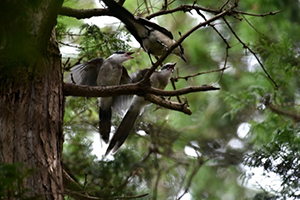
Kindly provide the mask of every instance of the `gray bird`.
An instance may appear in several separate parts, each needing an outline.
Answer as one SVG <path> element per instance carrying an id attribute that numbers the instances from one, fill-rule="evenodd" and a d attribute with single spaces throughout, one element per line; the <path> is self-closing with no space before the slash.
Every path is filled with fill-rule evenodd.
<path id="1" fill-rule="evenodd" d="M 126 52 L 120 51 L 114 53 L 106 59 L 101 58 L 101 57 L 93 59 L 85 63 L 74 66 L 71 70 L 69 77 L 67 78 L 67 82 L 72 82 L 76 84 L 82 85 L 97 86 L 109 86 L 130 83 L 131 79 L 122 63 L 130 59 L 134 58 L 130 56 L 134 52 Z M 111 109 L 113 98 L 111 97 L 100 97 L 99 116 L 99 131 L 102 139 L 108 144 L 110 132 L 111 126 Z"/>
<path id="2" fill-rule="evenodd" d="M 172 33 L 163 27 L 144 18 L 138 17 L 133 16 L 130 12 L 120 5 L 113 0 L 102 0 L 108 7 L 112 15 L 119 19 L 125 24 L 128 31 L 134 36 L 141 46 L 148 54 L 153 65 L 153 62 L 150 55 L 151 54 L 155 56 L 160 56 L 172 46 L 175 42 Z M 182 58 L 186 62 L 184 54 L 184 48 L 180 45 L 174 49 L 172 53 Z"/>
<path id="3" fill-rule="evenodd" d="M 129 108 L 120 124 L 115 133 L 106 151 L 105 155 L 108 155 L 110 151 L 116 152 L 119 148 L 125 141 L 129 134 L 137 118 L 143 111 L 143 110 L 146 106 L 151 104 L 151 103 L 145 100 L 144 97 L 137 96 L 135 95 L 132 100 Z M 151 75 L 150 80 L 151 86 L 156 88 L 163 89 L 166 87 L 173 72 L 175 67 L 176 63 L 167 63 L 162 67 L 160 71 L 156 71 Z M 134 78 L 132 78 L 133 82 L 137 82 L 141 80 L 142 80 L 148 69 L 145 69 L 140 71 L 136 74 Z"/>

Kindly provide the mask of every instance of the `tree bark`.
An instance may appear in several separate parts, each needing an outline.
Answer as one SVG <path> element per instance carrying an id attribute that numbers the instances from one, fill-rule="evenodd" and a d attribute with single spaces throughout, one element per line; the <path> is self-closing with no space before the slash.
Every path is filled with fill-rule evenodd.
<path id="1" fill-rule="evenodd" d="M 2 1 L 0 25 L 0 163 L 22 163 L 22 165 L 32 169 L 32 173 L 23 180 L 23 187 L 27 189 L 26 197 L 38 197 L 38 199 L 63 199 L 62 160 L 63 136 L 62 128 L 64 105 L 62 87 L 62 83 L 61 58 L 54 34 L 51 35 L 62 1 L 58 0 L 24 1 L 13 1 Z"/>

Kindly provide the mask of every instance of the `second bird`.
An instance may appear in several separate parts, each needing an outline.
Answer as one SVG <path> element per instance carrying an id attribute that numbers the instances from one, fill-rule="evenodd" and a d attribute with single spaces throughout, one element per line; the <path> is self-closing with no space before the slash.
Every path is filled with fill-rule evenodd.
<path id="1" fill-rule="evenodd" d="M 118 150 L 120 146 L 124 143 L 130 132 L 131 131 L 136 120 L 139 115 L 143 110 L 146 106 L 150 104 L 151 103 L 147 101 L 142 97 L 135 95 L 133 98 L 130 106 L 119 126 L 114 135 L 108 147 L 105 155 L 108 155 L 111 150 L 114 152 Z M 156 71 L 150 76 L 150 80 L 151 86 L 160 89 L 164 89 L 167 85 L 171 76 L 174 70 L 176 63 L 167 63 L 162 67 L 160 71 Z M 133 76 L 131 81 L 136 82 L 142 80 L 148 69 L 144 69 L 135 74 L 135 79 Z"/>

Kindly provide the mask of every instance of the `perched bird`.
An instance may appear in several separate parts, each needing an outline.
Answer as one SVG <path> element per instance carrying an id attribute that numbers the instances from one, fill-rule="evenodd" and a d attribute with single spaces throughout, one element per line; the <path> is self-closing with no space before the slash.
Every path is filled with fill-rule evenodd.
<path id="1" fill-rule="evenodd" d="M 105 155 L 108 155 L 111 150 L 114 152 L 118 150 L 119 148 L 124 142 L 128 136 L 136 120 L 139 115 L 147 105 L 150 105 L 151 103 L 145 100 L 144 97 L 137 96 L 135 95 L 132 100 L 129 108 L 111 140 L 106 152 Z M 156 71 L 150 76 L 150 80 L 151 86 L 156 88 L 163 89 L 166 87 L 173 72 L 175 67 L 176 63 L 167 63 L 162 67 L 160 71 Z M 135 78 L 132 78 L 133 82 L 137 82 L 140 81 L 149 69 L 145 69 L 138 72 L 135 76 Z"/>
<path id="2" fill-rule="evenodd" d="M 122 63 L 130 59 L 134 58 L 130 56 L 134 52 L 126 52 L 120 51 L 114 53 L 106 59 L 101 58 L 101 57 L 93 59 L 85 63 L 74 66 L 71 70 L 69 77 L 67 78 L 67 82 L 72 82 L 76 84 L 82 85 L 97 86 L 109 86 L 130 83 L 131 79 Z M 108 144 L 110 132 L 111 126 L 111 109 L 113 98 L 111 97 L 100 97 L 99 116 L 99 131 L 102 139 Z"/>
<path id="3" fill-rule="evenodd" d="M 119 19 L 123 22 L 130 33 L 134 36 L 141 46 L 148 54 L 152 63 L 153 63 L 150 54 L 156 56 L 160 56 L 172 46 L 175 42 L 172 33 L 163 27 L 144 18 L 138 17 L 133 16 L 130 12 L 120 5 L 113 0 L 102 0 L 108 7 L 112 15 Z M 174 49 L 172 53 L 182 58 L 186 62 L 184 54 L 184 48 L 180 45 Z"/>

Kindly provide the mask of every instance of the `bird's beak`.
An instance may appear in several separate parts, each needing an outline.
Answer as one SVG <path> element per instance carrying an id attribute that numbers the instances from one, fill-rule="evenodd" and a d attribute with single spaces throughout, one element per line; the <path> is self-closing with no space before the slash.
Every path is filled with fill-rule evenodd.
<path id="1" fill-rule="evenodd" d="M 129 55 L 131 55 L 135 52 L 126 52 L 126 57 L 127 55 L 128 59 L 132 59 L 135 58 Z"/>
<path id="2" fill-rule="evenodd" d="M 175 61 L 174 63 L 173 63 L 167 67 L 169 68 L 167 69 L 171 69 L 173 73 L 176 63 Z"/>
<path id="3" fill-rule="evenodd" d="M 182 53 L 181 57 L 183 61 L 184 60 L 186 62 L 187 62 L 185 57 Z"/>

